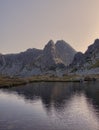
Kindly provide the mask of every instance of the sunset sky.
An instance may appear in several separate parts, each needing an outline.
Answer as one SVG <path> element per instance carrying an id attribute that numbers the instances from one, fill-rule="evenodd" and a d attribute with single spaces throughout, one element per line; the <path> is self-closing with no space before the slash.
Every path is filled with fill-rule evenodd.
<path id="1" fill-rule="evenodd" d="M 99 38 L 99 0 L 0 0 L 0 53 L 16 53 L 22 51 L 24 51 L 29 48 L 43 48 L 47 42 L 51 39 L 55 42 L 60 39 L 61 40 L 62 39 L 69 43 L 72 47 L 78 51 L 83 51 L 83 52 L 87 49 L 88 45 L 92 44 L 96 38 Z"/>

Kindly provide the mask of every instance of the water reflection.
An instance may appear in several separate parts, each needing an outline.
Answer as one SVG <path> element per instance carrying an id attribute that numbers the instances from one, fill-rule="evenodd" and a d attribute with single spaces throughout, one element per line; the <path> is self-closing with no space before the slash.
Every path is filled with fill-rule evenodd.
<path id="1" fill-rule="evenodd" d="M 50 82 L 50 83 L 41 82 L 43 83 L 36 83 L 30 84 L 23 86 L 15 87 L 8 89 L 1 89 L 0 92 L 0 128 L 2 128 L 2 130 L 9 130 L 7 129 L 16 130 L 20 130 L 18 129 L 25 130 L 55 130 L 98 130 L 99 126 L 99 82 L 95 82 L 75 83 L 54 83 Z"/>
<path id="2" fill-rule="evenodd" d="M 31 102 L 36 100 L 41 99 L 42 102 L 45 108 L 46 107 L 49 111 L 52 105 L 53 106 L 58 109 L 63 109 L 65 105 L 66 108 L 66 104 L 68 101 L 72 96 L 72 95 L 79 94 L 79 96 L 83 93 L 87 98 L 88 102 L 94 103 L 93 104 L 95 108 L 99 109 L 99 88 L 98 86 L 99 82 L 88 82 L 81 84 L 83 83 L 49 83 L 43 82 L 41 83 L 37 83 L 29 84 L 25 86 L 15 87 L 8 89 L 1 89 L 4 91 L 10 93 L 15 93 L 19 95 L 25 99 L 27 101 L 31 101 Z"/>

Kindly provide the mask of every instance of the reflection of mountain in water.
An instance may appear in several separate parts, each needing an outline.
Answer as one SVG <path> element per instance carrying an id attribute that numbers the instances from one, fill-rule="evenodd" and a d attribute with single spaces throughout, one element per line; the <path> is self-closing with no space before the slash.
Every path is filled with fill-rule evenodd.
<path id="1" fill-rule="evenodd" d="M 9 92 L 15 92 L 19 95 L 23 97 L 27 101 L 34 101 L 38 99 L 42 99 L 41 100 L 44 106 L 47 110 L 50 110 L 54 105 L 54 108 L 60 110 L 58 109 L 63 109 L 67 104 L 69 100 L 72 96 L 72 95 L 79 94 L 79 95 L 82 94 L 86 95 L 86 98 L 91 102 L 98 108 L 99 108 L 99 88 L 98 86 L 99 82 L 82 83 L 45 83 L 41 82 L 43 83 L 36 83 L 25 85 L 27 86 L 16 87 L 8 89 L 6 90 Z"/>

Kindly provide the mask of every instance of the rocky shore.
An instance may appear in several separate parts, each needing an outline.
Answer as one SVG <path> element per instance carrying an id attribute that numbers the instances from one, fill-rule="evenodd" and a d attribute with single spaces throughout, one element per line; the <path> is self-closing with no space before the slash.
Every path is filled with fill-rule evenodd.
<path id="1" fill-rule="evenodd" d="M 18 86 L 34 82 L 79 82 L 94 81 L 99 80 L 99 75 L 81 75 L 83 76 L 79 75 L 65 75 L 61 77 L 53 76 L 54 75 L 50 76 L 45 75 L 43 76 L 34 76 L 27 78 L 22 78 L 10 77 L 0 76 L 0 88 L 12 87 L 17 86 Z"/>

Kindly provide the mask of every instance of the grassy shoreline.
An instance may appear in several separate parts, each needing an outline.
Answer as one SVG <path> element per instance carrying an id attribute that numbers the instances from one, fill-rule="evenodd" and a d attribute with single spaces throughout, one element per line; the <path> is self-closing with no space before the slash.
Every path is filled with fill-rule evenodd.
<path id="1" fill-rule="evenodd" d="M 88 81 L 92 81 L 99 80 L 99 75 L 89 75 L 85 76 L 75 75 L 66 75 L 62 77 L 52 76 L 34 76 L 27 78 L 20 78 L 12 77 L 14 78 L 4 76 L 0 76 L 0 88 L 4 88 L 23 85 L 30 83 L 37 82 L 77 82 Z"/>

